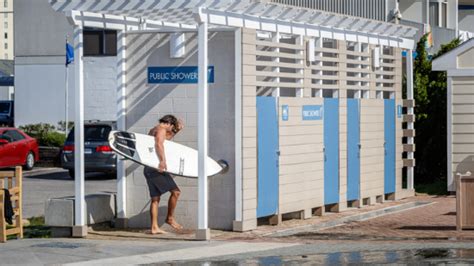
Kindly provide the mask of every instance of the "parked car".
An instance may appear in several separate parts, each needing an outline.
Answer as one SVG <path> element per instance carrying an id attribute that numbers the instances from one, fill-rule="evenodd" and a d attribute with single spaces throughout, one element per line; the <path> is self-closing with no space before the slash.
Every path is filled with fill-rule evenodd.
<path id="1" fill-rule="evenodd" d="M 2 126 L 13 127 L 14 123 L 14 106 L 13 101 L 0 101 L 0 126 Z"/>
<path id="2" fill-rule="evenodd" d="M 25 170 L 30 170 L 35 166 L 35 162 L 39 160 L 39 152 L 38 145 L 36 139 L 32 138 L 22 131 L 18 129 L 14 128 L 0 128 L 0 168 L 18 166 L 24 166 Z"/>
<path id="3" fill-rule="evenodd" d="M 109 121 L 101 122 L 98 121 L 94 122 L 86 122 L 84 128 L 84 150 L 85 172 L 100 172 L 116 176 L 116 156 L 108 144 L 108 136 L 110 132 L 115 129 L 115 122 L 107 122 Z M 62 167 L 68 170 L 71 178 L 74 178 L 74 128 L 72 128 L 68 135 L 63 148 L 61 159 Z"/>

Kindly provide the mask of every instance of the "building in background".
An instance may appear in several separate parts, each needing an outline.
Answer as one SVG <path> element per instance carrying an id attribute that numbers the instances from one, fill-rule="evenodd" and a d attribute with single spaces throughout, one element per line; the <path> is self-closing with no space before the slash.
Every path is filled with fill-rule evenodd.
<path id="1" fill-rule="evenodd" d="M 61 121 L 65 121 L 66 97 L 66 83 L 65 48 L 66 38 L 72 43 L 73 29 L 64 16 L 55 12 L 52 9 L 47 0 L 14 0 L 15 18 L 15 115 L 15 126 L 36 123 L 48 123 L 56 126 Z M 85 82 L 85 120 L 116 120 L 116 78 L 115 73 L 116 63 L 116 32 L 86 28 L 84 34 L 84 73 L 87 78 Z M 74 62 L 68 66 L 69 77 L 68 82 L 69 89 L 68 98 L 68 120 L 71 121 L 74 117 L 74 89 Z"/>
<path id="2" fill-rule="evenodd" d="M 441 45 L 449 42 L 453 39 L 459 36 L 465 41 L 473 37 L 474 27 L 474 1 L 470 0 L 302 0 L 298 1 L 292 0 L 270 0 L 270 2 L 275 2 L 288 5 L 292 5 L 338 13 L 353 16 L 367 18 L 387 22 L 400 23 L 418 28 L 417 41 L 425 33 L 432 32 L 429 45 L 431 53 L 435 53 L 439 49 Z"/>
<path id="3" fill-rule="evenodd" d="M 0 59 L 13 60 L 14 58 L 14 46 L 13 41 L 14 39 L 13 34 L 14 30 L 13 23 L 14 19 L 13 4 L 13 0 L 2 0 L 0 3 L 0 39 L 2 40 L 0 43 Z"/>
<path id="4" fill-rule="evenodd" d="M 13 71 L 14 47 L 13 43 L 14 39 L 13 30 L 13 0 L 4 0 L 0 2 L 0 71 L 0 100 L 13 100 L 14 95 L 13 78 Z"/>

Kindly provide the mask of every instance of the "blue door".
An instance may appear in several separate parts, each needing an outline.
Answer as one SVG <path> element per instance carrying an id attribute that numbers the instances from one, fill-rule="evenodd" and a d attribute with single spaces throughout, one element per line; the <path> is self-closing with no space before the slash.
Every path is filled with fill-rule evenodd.
<path id="1" fill-rule="evenodd" d="M 257 147 L 258 161 L 257 204 L 257 217 L 263 217 L 276 214 L 278 210 L 278 199 L 279 189 L 278 178 L 279 174 L 278 169 L 278 119 L 276 98 L 272 97 L 257 97 L 257 139 L 258 143 Z"/>
<path id="2" fill-rule="evenodd" d="M 384 147 L 385 151 L 384 166 L 384 193 L 386 194 L 395 192 L 395 99 L 384 99 L 384 134 L 385 142 Z"/>
<path id="3" fill-rule="evenodd" d="M 333 204 L 339 202 L 339 99 L 335 98 L 325 98 L 324 101 L 324 204 Z"/>
<path id="4" fill-rule="evenodd" d="M 347 99 L 347 150 L 348 148 L 347 155 L 347 201 L 358 200 L 360 197 L 360 99 Z"/>

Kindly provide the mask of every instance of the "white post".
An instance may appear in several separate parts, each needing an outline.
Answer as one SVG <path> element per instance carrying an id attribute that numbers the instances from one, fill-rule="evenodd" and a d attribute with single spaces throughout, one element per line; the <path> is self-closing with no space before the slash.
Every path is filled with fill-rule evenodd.
<path id="1" fill-rule="evenodd" d="M 241 84 L 242 72 L 242 31 L 239 27 L 235 32 L 234 37 L 235 35 L 235 221 L 242 222 L 242 192 L 242 146 L 242 88 Z"/>
<path id="2" fill-rule="evenodd" d="M 448 76 L 447 81 L 447 182 L 447 190 L 451 192 L 452 191 L 456 191 L 456 186 L 454 182 L 454 175 L 452 167 L 452 81 L 453 83 L 452 77 Z"/>
<path id="3" fill-rule="evenodd" d="M 298 73 L 303 77 L 297 81 L 300 85 L 301 87 L 297 89 L 296 93 L 296 97 L 304 97 L 304 73 L 305 63 L 304 56 L 303 58 L 305 48 L 304 43 L 304 37 L 301 35 L 299 35 L 296 40 L 296 44 L 301 46 L 303 49 L 295 53 L 300 54 L 302 59 L 297 61 L 300 66 L 299 65 L 300 69 L 299 68 Z"/>
<path id="4" fill-rule="evenodd" d="M 208 78 L 208 26 L 206 21 L 199 22 L 198 37 L 198 154 L 198 229 L 196 233 L 196 239 L 203 240 L 210 240 L 210 232 L 208 226 L 208 195 L 207 172 L 207 167 L 206 160 L 208 153 Z"/>
<path id="5" fill-rule="evenodd" d="M 118 31 L 117 38 L 117 50 L 118 52 L 117 59 L 117 129 L 124 131 L 126 130 L 126 63 L 126 41 L 125 30 Z M 119 228 L 126 228 L 127 224 L 126 220 L 127 216 L 126 211 L 126 203 L 127 199 L 126 194 L 125 164 L 124 161 L 117 158 L 117 217 L 118 219 L 117 224 Z"/>
<path id="6" fill-rule="evenodd" d="M 83 31 L 82 26 L 74 26 L 75 72 L 75 136 L 75 147 L 74 151 L 75 165 L 75 225 L 73 228 L 73 237 L 83 237 L 87 235 L 87 231 L 85 211 L 85 200 L 84 177 L 84 98 L 83 65 L 82 56 L 83 58 Z"/>
<path id="7" fill-rule="evenodd" d="M 413 58 L 412 51 L 411 49 L 407 51 L 407 62 L 406 60 L 407 68 L 407 100 L 414 100 L 413 85 Z M 414 167 L 407 167 L 407 189 L 414 189 Z M 414 122 L 407 122 L 407 129 L 414 130 Z M 414 113 L 414 107 L 407 107 L 407 113 L 413 115 Z M 407 144 L 414 144 L 414 137 L 407 137 Z M 414 159 L 414 152 L 408 152 L 407 157 L 412 160 Z"/>
<path id="8" fill-rule="evenodd" d="M 272 96 L 275 97 L 280 97 L 281 91 L 280 87 L 275 87 L 272 91 Z M 278 32 L 274 32 L 276 33 L 273 33 L 272 41 L 275 43 L 279 43 L 280 41 L 280 33 Z M 280 67 L 273 67 L 273 72 L 280 74 Z M 272 59 L 273 62 L 278 63 L 280 62 L 280 58 L 278 57 L 276 57 Z M 275 77 L 274 79 L 273 77 L 273 82 L 278 83 L 280 82 L 280 77 Z M 272 50 L 276 53 L 279 53 L 281 48 L 277 47 Z"/>
<path id="9" fill-rule="evenodd" d="M 68 87 L 69 87 L 68 83 L 69 76 L 69 69 L 67 64 L 66 67 L 65 72 L 66 70 L 65 79 L 65 131 L 64 129 L 66 137 L 68 136 Z"/>

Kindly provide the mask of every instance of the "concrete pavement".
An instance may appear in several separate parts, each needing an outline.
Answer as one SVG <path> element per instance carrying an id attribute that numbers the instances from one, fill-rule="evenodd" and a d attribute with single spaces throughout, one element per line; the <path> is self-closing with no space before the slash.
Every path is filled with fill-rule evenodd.
<path id="1" fill-rule="evenodd" d="M 23 186 L 23 217 L 27 218 L 35 216 L 43 216 L 45 208 L 45 201 L 50 198 L 55 198 L 75 195 L 74 194 L 74 180 L 69 177 L 67 170 L 59 168 L 44 168 L 38 167 L 31 171 L 24 171 Z M 94 174 L 87 173 L 88 178 L 85 183 L 85 190 L 86 194 L 91 194 L 104 191 L 109 192 L 116 192 L 116 179 L 106 179 L 104 175 Z"/>
<path id="2" fill-rule="evenodd" d="M 272 264 L 270 265 L 312 263 L 329 265 L 355 263 L 457 263 L 474 264 L 474 231 L 456 232 L 455 227 L 455 198 L 451 196 L 420 196 L 398 201 L 391 201 L 359 209 L 355 208 L 339 213 L 328 213 L 321 217 L 313 217 L 307 220 L 288 220 L 277 226 L 264 225 L 251 232 L 242 233 L 218 231 L 212 231 L 212 241 L 206 242 L 194 241 L 193 232 L 155 236 L 145 234 L 143 230 L 118 230 L 111 228 L 97 226 L 90 228 L 87 239 L 34 239 L 12 240 L 0 245 L 0 264 L 27 264 L 36 265 L 59 264 L 117 265 L 132 264 L 163 264 L 171 262 L 175 265 L 204 265 L 224 263 L 234 265 L 259 264 Z"/>

